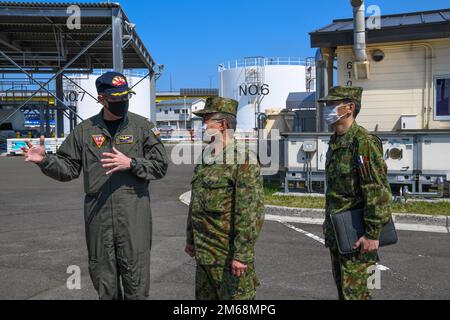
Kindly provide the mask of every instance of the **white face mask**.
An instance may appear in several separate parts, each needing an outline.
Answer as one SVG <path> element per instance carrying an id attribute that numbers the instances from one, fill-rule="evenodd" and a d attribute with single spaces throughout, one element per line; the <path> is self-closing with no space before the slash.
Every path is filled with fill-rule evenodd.
<path id="1" fill-rule="evenodd" d="M 346 115 L 347 114 L 344 114 L 341 116 L 338 115 L 338 110 L 340 106 L 337 106 L 333 108 L 329 107 L 325 107 L 324 112 L 324 118 L 328 125 L 332 125 L 336 123 Z"/>
<path id="2" fill-rule="evenodd" d="M 217 129 L 208 129 L 206 122 L 205 124 L 204 122 L 201 128 L 203 133 L 203 142 L 210 143 L 218 138 L 221 138 L 221 130 Z M 217 121 L 221 121 L 219 120 L 214 120 Z"/>
<path id="3" fill-rule="evenodd" d="M 212 129 L 208 130 L 206 124 L 205 124 L 201 127 L 203 138 L 203 142 L 210 143 L 213 141 L 216 136 L 219 136 L 220 132 L 220 131 L 216 129 Z"/>

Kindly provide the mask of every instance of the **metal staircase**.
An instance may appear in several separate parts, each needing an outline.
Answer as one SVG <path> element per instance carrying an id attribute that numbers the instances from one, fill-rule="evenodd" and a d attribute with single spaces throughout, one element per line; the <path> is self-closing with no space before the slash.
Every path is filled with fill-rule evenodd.
<path id="1" fill-rule="evenodd" d="M 259 93 L 255 95 L 248 94 L 248 100 L 249 98 L 248 104 L 252 104 L 254 106 L 255 114 L 255 128 L 259 127 L 258 126 L 258 119 L 260 112 L 260 105 L 265 96 L 261 94 L 261 88 L 265 82 L 265 69 L 266 61 L 264 57 L 250 57 L 244 59 L 245 67 L 245 83 L 248 88 L 252 87 L 253 88 L 248 90 L 254 90 L 254 87 L 256 87 Z"/>

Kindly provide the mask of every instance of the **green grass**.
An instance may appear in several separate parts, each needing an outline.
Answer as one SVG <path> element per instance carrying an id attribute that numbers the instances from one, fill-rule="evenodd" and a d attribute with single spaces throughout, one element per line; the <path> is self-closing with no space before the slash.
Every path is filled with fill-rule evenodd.
<path id="1" fill-rule="evenodd" d="M 265 188 L 265 201 L 266 205 L 281 206 L 296 208 L 324 209 L 325 205 L 325 198 L 304 196 L 300 197 L 292 196 L 277 196 L 272 195 L 280 190 L 270 186 Z M 432 203 L 428 202 L 410 201 L 405 204 L 395 203 L 392 205 L 394 213 L 409 213 L 429 215 L 437 215 L 450 216 L 450 203 L 445 201 Z"/>

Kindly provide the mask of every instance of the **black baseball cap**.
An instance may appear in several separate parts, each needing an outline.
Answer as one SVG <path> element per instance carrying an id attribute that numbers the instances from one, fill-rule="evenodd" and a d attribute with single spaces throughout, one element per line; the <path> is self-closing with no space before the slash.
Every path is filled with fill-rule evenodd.
<path id="1" fill-rule="evenodd" d="M 113 98 L 120 98 L 126 95 L 135 94 L 129 86 L 128 82 L 126 78 L 123 74 L 116 72 L 108 72 L 97 78 L 96 83 L 97 92 L 100 94 L 105 94 Z"/>

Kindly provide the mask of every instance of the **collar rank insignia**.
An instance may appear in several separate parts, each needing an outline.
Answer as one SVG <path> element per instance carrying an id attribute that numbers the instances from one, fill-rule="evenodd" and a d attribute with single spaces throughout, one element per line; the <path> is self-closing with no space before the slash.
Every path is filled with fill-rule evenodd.
<path id="1" fill-rule="evenodd" d="M 134 136 L 132 135 L 122 135 L 116 138 L 116 144 L 133 144 L 134 142 Z"/>
<path id="2" fill-rule="evenodd" d="M 100 149 L 103 145 L 106 140 L 106 137 L 103 135 L 93 135 L 92 137 L 97 147 Z"/>

